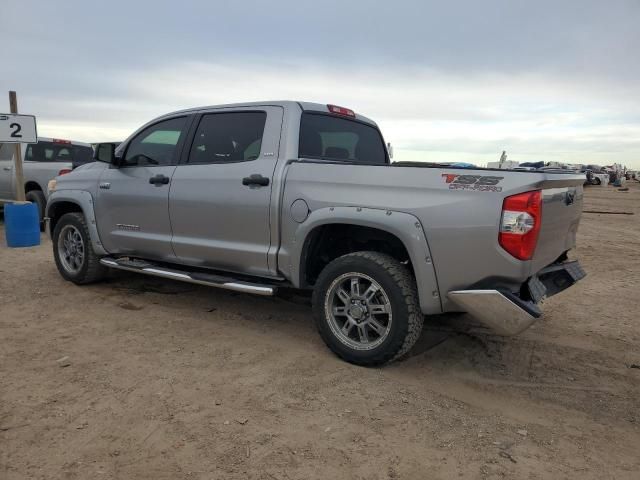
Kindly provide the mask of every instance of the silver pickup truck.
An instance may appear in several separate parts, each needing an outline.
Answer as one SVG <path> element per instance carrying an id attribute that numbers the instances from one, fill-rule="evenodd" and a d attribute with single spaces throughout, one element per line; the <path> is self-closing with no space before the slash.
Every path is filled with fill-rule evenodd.
<path id="1" fill-rule="evenodd" d="M 49 181 L 57 176 L 70 172 L 78 166 L 92 161 L 93 150 L 90 144 L 65 140 L 39 137 L 37 144 L 22 144 L 24 183 L 24 190 L 26 194 L 26 200 L 33 202 L 38 206 L 41 220 L 43 219 L 48 194 L 47 187 Z M 17 187 L 14 169 L 14 144 L 4 143 L 0 145 L 0 207 L 4 201 L 15 200 Z"/>
<path id="2" fill-rule="evenodd" d="M 425 315 L 465 310 L 501 335 L 514 335 L 527 328 L 541 315 L 540 301 L 569 287 L 585 275 L 577 261 L 569 261 L 567 254 L 574 246 L 583 203 L 583 175 L 558 173 L 458 168 L 417 163 L 391 163 L 381 132 L 373 121 L 344 107 L 289 101 L 277 101 L 196 108 L 164 115 L 143 126 L 119 146 L 98 144 L 95 161 L 57 179 L 47 205 L 55 262 L 63 278 L 79 284 L 98 281 L 112 268 L 261 295 L 272 295 L 281 287 L 312 290 L 313 312 L 318 331 L 331 350 L 347 361 L 362 365 L 381 364 L 405 355 L 420 335 Z"/>

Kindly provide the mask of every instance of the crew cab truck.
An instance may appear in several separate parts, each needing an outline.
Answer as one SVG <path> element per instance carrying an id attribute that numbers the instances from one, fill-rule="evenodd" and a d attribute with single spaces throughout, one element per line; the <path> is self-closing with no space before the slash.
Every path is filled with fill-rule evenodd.
<path id="1" fill-rule="evenodd" d="M 25 188 L 26 200 L 34 203 L 38 206 L 41 223 L 43 219 L 48 193 L 47 188 L 48 182 L 57 176 L 70 172 L 78 166 L 92 161 L 93 151 L 91 145 L 67 140 L 38 137 L 38 144 L 22 144 L 23 160 L 24 186 L 20 187 L 16 186 L 16 177 L 14 169 L 14 144 L 6 143 L 0 144 L 0 206 L 3 201 L 16 200 L 16 188 Z"/>
<path id="2" fill-rule="evenodd" d="M 574 174 L 442 167 L 418 163 L 391 163 L 381 133 L 373 121 L 344 107 L 291 101 L 278 101 L 203 107 L 167 114 L 146 124 L 115 149 L 111 143 L 96 146 L 96 161 L 55 180 L 47 207 L 56 265 L 62 277 L 78 284 L 99 281 L 112 268 L 261 295 L 272 295 L 281 287 L 311 290 L 316 327 L 329 348 L 343 359 L 359 365 L 378 365 L 405 355 L 419 337 L 425 315 L 465 310 L 500 334 L 513 335 L 527 328 L 541 315 L 540 301 L 569 287 L 585 275 L 577 261 L 568 260 L 568 252 L 574 247 L 583 201 L 583 176 Z"/>

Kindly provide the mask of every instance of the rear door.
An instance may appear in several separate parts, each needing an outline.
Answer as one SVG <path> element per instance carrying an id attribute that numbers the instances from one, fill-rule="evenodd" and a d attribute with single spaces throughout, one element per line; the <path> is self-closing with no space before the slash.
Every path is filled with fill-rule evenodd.
<path id="1" fill-rule="evenodd" d="M 175 259 L 171 244 L 172 231 L 169 216 L 169 191 L 171 182 L 186 134 L 190 117 L 182 116 L 159 121 L 147 127 L 132 138 L 125 147 L 122 163 L 119 168 L 106 168 L 100 178 L 97 200 L 95 205 L 98 228 L 103 246 L 111 253 L 124 254 L 146 258 L 170 261 Z"/>
<path id="2" fill-rule="evenodd" d="M 273 175 L 277 160 L 283 112 L 282 107 L 266 107 L 222 109 L 198 115 L 183 160 L 174 173 L 170 195 L 170 217 L 173 230 L 173 248 L 181 263 L 255 275 L 273 275 L 269 268 L 267 254 L 271 242 L 269 210 Z"/>

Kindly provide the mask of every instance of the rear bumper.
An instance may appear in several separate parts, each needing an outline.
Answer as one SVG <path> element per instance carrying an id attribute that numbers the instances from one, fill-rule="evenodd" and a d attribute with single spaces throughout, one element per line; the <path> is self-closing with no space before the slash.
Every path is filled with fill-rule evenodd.
<path id="1" fill-rule="evenodd" d="M 538 306 L 541 301 L 570 287 L 583 278 L 586 274 L 577 261 L 552 264 L 530 278 L 522 287 L 519 295 L 503 290 L 491 289 L 460 290 L 448 292 L 449 299 L 499 335 L 510 336 L 515 335 L 529 328 L 536 320 L 542 316 L 542 312 Z"/>

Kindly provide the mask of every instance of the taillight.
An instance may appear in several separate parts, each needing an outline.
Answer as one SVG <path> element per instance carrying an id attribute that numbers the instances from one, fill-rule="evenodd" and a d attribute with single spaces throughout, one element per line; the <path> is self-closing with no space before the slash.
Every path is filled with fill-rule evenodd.
<path id="1" fill-rule="evenodd" d="M 504 198 L 499 237 L 499 244 L 509 253 L 516 258 L 522 260 L 528 260 L 532 258 L 535 250 L 541 225 L 542 205 L 542 199 L 541 190 L 522 193 Z"/>
<path id="2" fill-rule="evenodd" d="M 63 169 L 62 169 L 58 172 L 58 176 L 64 175 L 69 173 L 72 172 L 72 169 L 65 168 Z"/>
<path id="3" fill-rule="evenodd" d="M 356 116 L 354 111 L 346 108 L 334 105 L 333 105 L 328 104 L 327 107 L 329 111 L 330 112 L 339 115 L 341 115 L 355 118 Z"/>

